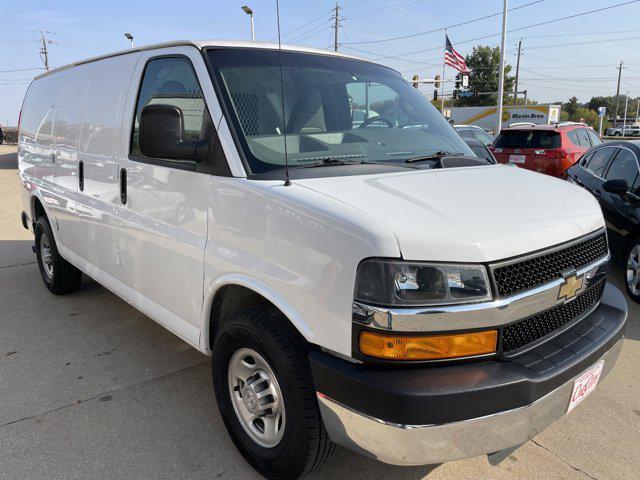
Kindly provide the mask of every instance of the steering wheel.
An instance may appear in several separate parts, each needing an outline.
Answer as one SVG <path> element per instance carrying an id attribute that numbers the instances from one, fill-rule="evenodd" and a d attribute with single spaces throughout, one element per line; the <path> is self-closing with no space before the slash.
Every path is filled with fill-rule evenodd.
<path id="1" fill-rule="evenodd" d="M 387 124 L 389 128 L 393 128 L 394 127 L 393 123 L 389 120 L 381 116 L 375 116 L 367 119 L 357 128 L 365 128 L 375 122 L 380 121 Z"/>

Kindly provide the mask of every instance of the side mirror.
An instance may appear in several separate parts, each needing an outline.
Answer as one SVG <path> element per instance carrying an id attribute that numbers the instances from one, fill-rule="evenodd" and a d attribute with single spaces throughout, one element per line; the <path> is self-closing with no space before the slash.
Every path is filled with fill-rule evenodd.
<path id="1" fill-rule="evenodd" d="M 612 180 L 605 181 L 602 185 L 602 189 L 606 192 L 624 197 L 628 194 L 628 185 L 626 180 L 622 179 L 616 179 Z"/>
<path id="2" fill-rule="evenodd" d="M 182 110 L 176 106 L 164 104 L 154 104 L 145 106 L 141 113 L 138 137 L 139 148 L 143 155 L 148 157 L 170 159 L 184 159 L 201 160 L 202 141 L 184 141 L 184 119 Z"/>

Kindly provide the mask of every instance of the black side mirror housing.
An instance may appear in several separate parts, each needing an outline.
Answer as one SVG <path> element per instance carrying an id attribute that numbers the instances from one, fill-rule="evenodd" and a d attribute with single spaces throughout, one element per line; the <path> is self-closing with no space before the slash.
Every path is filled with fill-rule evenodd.
<path id="1" fill-rule="evenodd" d="M 184 141 L 184 119 L 182 110 L 178 106 L 163 104 L 153 104 L 145 106 L 141 113 L 138 137 L 138 142 L 141 153 L 148 157 L 168 159 L 182 159 L 201 160 L 202 142 L 198 141 Z"/>
<path id="2" fill-rule="evenodd" d="M 602 185 L 602 189 L 606 192 L 624 197 L 628 194 L 628 185 L 626 180 L 622 179 L 616 179 L 612 180 L 605 181 Z"/>

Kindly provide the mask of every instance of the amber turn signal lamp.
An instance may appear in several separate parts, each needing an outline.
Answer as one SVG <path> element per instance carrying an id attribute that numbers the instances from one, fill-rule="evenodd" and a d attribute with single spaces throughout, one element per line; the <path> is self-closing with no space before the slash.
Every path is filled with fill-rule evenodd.
<path id="1" fill-rule="evenodd" d="M 497 331 L 492 329 L 487 331 L 439 335 L 419 336 L 403 336 L 387 332 L 378 332 L 364 331 L 360 333 L 359 344 L 360 350 L 363 354 L 373 357 L 391 360 L 429 360 L 455 358 L 495 353 L 497 344 Z"/>

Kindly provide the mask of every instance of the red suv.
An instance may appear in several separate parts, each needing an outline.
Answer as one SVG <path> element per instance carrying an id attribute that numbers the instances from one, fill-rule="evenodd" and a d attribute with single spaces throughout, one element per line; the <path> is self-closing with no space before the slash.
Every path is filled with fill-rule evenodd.
<path id="1" fill-rule="evenodd" d="M 576 162 L 584 152 L 593 146 L 603 143 L 600 137 L 595 133 L 593 129 L 582 123 L 568 122 L 550 125 L 529 125 L 515 126 L 503 129 L 491 148 L 498 162 L 515 164 L 521 167 L 538 172 L 558 177 L 564 177 L 566 170 Z"/>

